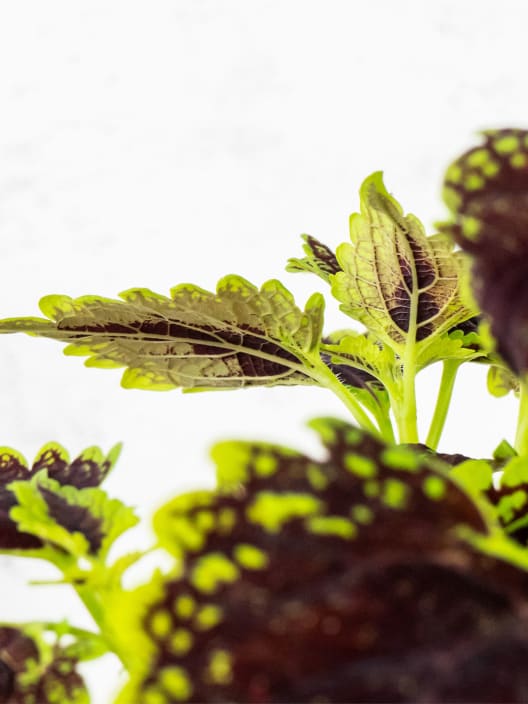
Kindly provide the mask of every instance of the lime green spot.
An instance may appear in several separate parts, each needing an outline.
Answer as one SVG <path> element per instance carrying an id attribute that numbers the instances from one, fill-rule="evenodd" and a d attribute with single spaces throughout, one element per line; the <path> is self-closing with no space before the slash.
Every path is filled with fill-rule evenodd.
<path id="1" fill-rule="evenodd" d="M 505 496 L 501 498 L 497 506 L 498 514 L 505 523 L 511 522 L 515 517 L 516 512 L 525 506 L 528 500 L 528 496 L 524 490 L 519 489 L 513 493 Z"/>
<path id="2" fill-rule="evenodd" d="M 211 593 L 215 591 L 220 584 L 233 582 L 239 577 L 240 573 L 235 564 L 222 553 L 210 553 L 198 559 L 193 568 L 191 574 L 191 582 L 198 590 L 207 593 Z"/>
<path id="3" fill-rule="evenodd" d="M 381 454 L 381 460 L 387 466 L 397 470 L 408 471 L 415 471 L 419 468 L 420 462 L 419 456 L 411 450 L 407 448 L 399 446 L 385 448 Z"/>
<path id="4" fill-rule="evenodd" d="M 481 229 L 481 225 L 480 221 L 476 218 L 471 216 L 467 216 L 462 218 L 461 225 L 462 233 L 467 239 L 472 240 L 476 239 Z"/>
<path id="5" fill-rule="evenodd" d="M 222 508 L 218 514 L 217 519 L 218 528 L 220 533 L 223 534 L 229 533 L 233 527 L 236 523 L 236 513 L 234 509 L 230 508 Z"/>
<path id="6" fill-rule="evenodd" d="M 466 161 L 469 166 L 474 167 L 478 167 L 483 165 L 489 161 L 490 157 L 490 153 L 486 148 L 481 148 L 474 151 L 468 155 Z"/>
<path id="7" fill-rule="evenodd" d="M 251 451 L 249 445 L 238 442 L 228 442 L 217 443 L 211 450 L 211 455 L 217 467 L 216 473 L 219 486 L 226 487 L 242 483 L 249 478 L 249 474 L 248 469 L 251 458 Z"/>
<path id="8" fill-rule="evenodd" d="M 345 439 L 348 445 L 355 445 L 362 441 L 362 434 L 358 429 L 354 428 L 349 428 L 345 434 Z"/>
<path id="9" fill-rule="evenodd" d="M 451 470 L 450 475 L 458 481 L 470 492 L 479 494 L 483 491 L 487 491 L 492 485 L 492 469 L 489 463 L 484 460 L 473 460 L 469 459 L 457 465 Z"/>
<path id="10" fill-rule="evenodd" d="M 377 473 L 377 467 L 375 462 L 371 459 L 355 453 L 349 452 L 344 455 L 344 465 L 347 470 L 361 477 L 368 478 L 375 476 Z"/>
<path id="11" fill-rule="evenodd" d="M 474 173 L 469 173 L 464 180 L 464 186 L 466 190 L 470 191 L 474 191 L 479 190 L 484 187 L 485 183 L 485 179 L 478 174 Z"/>
<path id="12" fill-rule="evenodd" d="M 246 511 L 247 518 L 250 522 L 259 524 L 270 532 L 278 532 L 285 523 L 296 518 L 309 516 L 317 512 L 321 506 L 321 502 L 309 494 L 263 492 L 259 492 Z"/>
<path id="13" fill-rule="evenodd" d="M 178 617 L 183 619 L 187 619 L 191 617 L 194 612 L 196 608 L 196 602 L 194 598 L 189 595 L 181 595 L 176 598 L 174 604 L 174 611 Z"/>
<path id="14" fill-rule="evenodd" d="M 310 464 L 307 469 L 307 476 L 310 483 L 312 487 L 316 490 L 321 491 L 328 487 L 329 481 L 323 470 L 316 465 Z"/>
<path id="15" fill-rule="evenodd" d="M 204 547 L 206 535 L 196 524 L 191 518 L 184 516 L 169 517 L 162 529 L 159 521 L 157 525 L 158 532 L 163 532 L 164 541 L 173 541 L 176 545 L 185 550 L 194 551 L 199 551 Z"/>
<path id="16" fill-rule="evenodd" d="M 147 689 L 143 691 L 141 701 L 144 704 L 168 704 L 168 700 L 165 694 L 155 685 L 150 685 Z"/>
<path id="17" fill-rule="evenodd" d="M 321 438 L 322 442 L 327 445 L 332 445 L 335 443 L 337 435 L 335 430 L 333 426 L 327 420 L 323 419 L 313 419 L 307 425 L 317 432 Z"/>
<path id="18" fill-rule="evenodd" d="M 205 510 L 201 510 L 194 514 L 194 521 L 197 527 L 201 531 L 206 532 L 210 532 L 215 526 L 215 516 L 213 512 Z"/>
<path id="19" fill-rule="evenodd" d="M 495 161 L 491 160 L 484 165 L 481 169 L 485 176 L 489 178 L 493 177 L 498 173 L 500 169 L 500 165 Z"/>
<path id="20" fill-rule="evenodd" d="M 514 168 L 523 168 L 526 166 L 528 159 L 526 153 L 517 153 L 513 155 L 509 158 L 510 165 Z"/>
<path id="21" fill-rule="evenodd" d="M 192 686 L 189 678 L 186 672 L 183 668 L 174 666 L 164 668 L 159 672 L 158 680 L 164 690 L 176 701 L 183 701 L 189 698 L 192 693 Z"/>
<path id="22" fill-rule="evenodd" d="M 169 641 L 169 649 L 173 654 L 178 656 L 186 654 L 192 646 L 193 642 L 193 638 L 191 633 L 189 630 L 182 628 L 178 628 L 172 634 Z"/>
<path id="23" fill-rule="evenodd" d="M 380 492 L 380 485 L 378 481 L 369 480 L 363 484 L 363 490 L 365 494 L 368 498 L 373 498 L 378 496 Z"/>
<path id="24" fill-rule="evenodd" d="M 73 663 L 70 661 L 62 661 L 62 662 L 57 663 L 56 668 L 60 673 L 64 675 L 68 674 L 73 671 Z"/>
<path id="25" fill-rule="evenodd" d="M 442 499 L 445 494 L 446 490 L 446 485 L 445 481 L 441 477 L 435 476 L 430 476 L 425 478 L 422 484 L 423 490 L 426 495 L 433 500 L 438 500 Z"/>
<path id="26" fill-rule="evenodd" d="M 225 650 L 216 650 L 212 652 L 208 668 L 208 673 L 211 680 L 216 684 L 226 685 L 230 683 L 232 679 L 232 661 L 229 652 Z"/>
<path id="27" fill-rule="evenodd" d="M 368 524 L 372 522 L 374 518 L 374 513 L 368 506 L 359 504 L 354 506 L 353 506 L 350 512 L 351 516 L 357 523 L 364 524 Z"/>
<path id="28" fill-rule="evenodd" d="M 357 534 L 357 527 L 349 520 L 339 516 L 316 516 L 307 520 L 307 527 L 312 533 L 320 535 L 330 535 L 349 539 L 354 538 Z"/>
<path id="29" fill-rule="evenodd" d="M 278 467 L 278 463 L 277 458 L 270 454 L 261 454 L 256 457 L 254 461 L 254 465 L 257 475 L 262 476 L 267 476 L 271 475 L 276 471 Z"/>
<path id="30" fill-rule="evenodd" d="M 458 211 L 462 203 L 462 197 L 459 192 L 452 188 L 446 186 L 443 188 L 442 195 L 443 199 L 449 209 L 454 212 Z"/>
<path id="31" fill-rule="evenodd" d="M 510 460 L 504 468 L 504 473 L 501 478 L 501 487 L 514 487 L 528 482 L 528 458 L 524 456 L 516 456 Z"/>
<path id="32" fill-rule="evenodd" d="M 214 604 L 205 604 L 197 613 L 195 619 L 196 626 L 200 630 L 208 630 L 215 627 L 217 625 L 222 621 L 222 609 L 218 606 Z"/>
<path id="33" fill-rule="evenodd" d="M 446 179 L 456 184 L 460 183 L 462 176 L 462 169 L 459 165 L 455 163 L 448 168 L 446 172 Z"/>
<path id="34" fill-rule="evenodd" d="M 493 144 L 494 148 L 498 153 L 502 155 L 511 154 L 516 151 L 520 148 L 520 141 L 518 137 L 512 135 L 508 135 L 494 140 Z"/>
<path id="35" fill-rule="evenodd" d="M 250 544 L 240 544 L 234 547 L 234 556 L 237 562 L 243 567 L 247 569 L 264 569 L 269 563 L 268 557 L 264 551 Z"/>
<path id="36" fill-rule="evenodd" d="M 172 618 L 170 612 L 165 609 L 159 609 L 151 615 L 149 625 L 150 625 L 150 629 L 154 636 L 161 639 L 165 638 L 170 632 L 172 628 Z"/>
<path id="37" fill-rule="evenodd" d="M 399 480 L 393 479 L 387 479 L 383 484 L 383 492 L 381 498 L 384 504 L 390 507 L 390 508 L 399 509 L 405 508 L 407 501 L 409 490 L 406 484 Z"/>

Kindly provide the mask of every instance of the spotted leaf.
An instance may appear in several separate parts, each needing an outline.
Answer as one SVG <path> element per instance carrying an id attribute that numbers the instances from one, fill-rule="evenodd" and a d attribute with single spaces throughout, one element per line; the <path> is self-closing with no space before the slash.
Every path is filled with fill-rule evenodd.
<path id="1" fill-rule="evenodd" d="M 7 704 L 88 704 L 89 700 L 88 692 L 81 676 L 76 669 L 77 661 L 68 656 L 58 642 L 51 646 L 22 628 L 0 627 L 0 701 Z"/>
<path id="2" fill-rule="evenodd" d="M 341 243 L 336 252 L 338 262 L 342 270 L 331 277 L 333 293 L 342 304 L 340 309 L 366 326 L 375 336 L 399 353 L 407 342 L 422 341 L 424 347 L 431 336 L 441 334 L 475 314 L 463 295 L 462 282 L 465 275 L 465 262 L 459 253 L 454 253 L 449 238 L 441 234 L 427 237 L 420 222 L 412 215 L 404 216 L 401 206 L 386 190 L 383 184 L 382 175 L 378 172 L 366 179 L 360 190 L 361 212 L 350 217 L 350 243 Z"/>
<path id="3" fill-rule="evenodd" d="M 179 496 L 159 511 L 154 522 L 161 543 L 177 558 L 173 575 L 157 575 L 151 584 L 122 597 L 113 610 L 114 627 L 130 657 L 132 676 L 119 701 L 270 702 L 326 701 L 399 702 L 432 701 L 523 701 L 528 681 L 523 659 L 528 652 L 528 637 L 523 629 L 528 575 L 520 569 L 482 553 L 462 537 L 462 530 L 485 539 L 493 529 L 476 502 L 450 478 L 444 464 L 435 464 L 404 447 L 390 447 L 344 423 L 325 419 L 314 422 L 327 448 L 327 457 L 320 462 L 292 450 L 267 444 L 230 442 L 217 445 L 212 454 L 217 464 L 218 489 Z"/>
<path id="4" fill-rule="evenodd" d="M 145 289 L 132 289 L 122 293 L 120 301 L 93 296 L 85 296 L 74 300 L 66 296 L 48 296 L 41 300 L 40 307 L 49 320 L 36 318 L 18 318 L 0 321 L 0 332 L 25 332 L 70 343 L 64 353 L 88 357 L 85 365 L 105 368 L 126 367 L 122 380 L 123 387 L 157 390 L 215 388 L 227 389 L 253 385 L 304 384 L 315 383 L 306 373 L 305 358 L 318 347 L 321 335 L 324 301 L 319 293 L 311 297 L 303 313 L 295 304 L 292 295 L 276 280 L 266 282 L 260 290 L 241 277 L 232 275 L 220 280 L 215 294 L 192 285 L 182 284 L 172 289 L 170 298 Z"/>
<path id="5" fill-rule="evenodd" d="M 444 192 L 446 203 L 452 212 L 453 220 L 441 228 L 454 237 L 463 249 L 473 255 L 473 282 L 475 296 L 483 312 L 489 317 L 498 352 L 517 375 L 528 371 L 528 291 L 526 272 L 526 262 L 528 255 L 528 131 L 517 129 L 490 130 L 484 133 L 484 143 L 466 152 L 452 164 L 446 172 Z"/>

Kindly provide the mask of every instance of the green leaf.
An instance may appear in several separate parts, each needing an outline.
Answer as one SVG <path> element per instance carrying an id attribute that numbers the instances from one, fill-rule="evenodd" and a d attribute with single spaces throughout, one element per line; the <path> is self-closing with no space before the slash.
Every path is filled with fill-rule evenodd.
<path id="1" fill-rule="evenodd" d="M 515 448 L 504 438 L 496 447 L 493 453 L 493 458 L 499 462 L 511 459 L 517 455 Z"/>
<path id="2" fill-rule="evenodd" d="M 10 511 L 10 517 L 16 524 L 18 530 L 23 533 L 29 533 L 43 543 L 60 548 L 76 558 L 91 555 L 103 558 L 112 544 L 124 531 L 137 524 L 138 520 L 133 511 L 117 499 L 110 499 L 104 491 L 98 488 L 79 489 L 70 485 L 62 485 L 57 481 L 48 477 L 45 471 L 40 471 L 28 481 L 14 481 L 8 487 L 15 497 L 16 503 Z"/>
<path id="3" fill-rule="evenodd" d="M 172 289 L 170 299 L 145 289 L 131 289 L 121 294 L 121 301 L 86 295 L 74 300 L 66 296 L 46 296 L 39 305 L 50 321 L 31 318 L 8 319 L 0 322 L 0 332 L 24 332 L 68 342 L 65 354 L 87 356 L 86 365 L 105 368 L 127 367 L 122 379 L 123 387 L 156 390 L 206 388 L 237 388 L 241 386 L 315 383 L 305 374 L 304 362 L 318 347 L 322 331 L 324 300 L 320 294 L 313 294 L 303 312 L 295 305 L 292 295 L 276 280 L 267 281 L 259 290 L 243 278 L 232 275 L 219 281 L 216 294 L 189 284 L 182 284 Z"/>
<path id="4" fill-rule="evenodd" d="M 302 272 L 314 273 L 329 284 L 331 276 L 342 270 L 338 262 L 336 256 L 331 249 L 310 235 L 302 235 L 305 242 L 303 249 L 306 255 L 303 259 L 291 258 L 288 262 L 286 270 L 293 273 Z"/>
<path id="5" fill-rule="evenodd" d="M 361 212 L 350 217 L 350 231 L 351 243 L 344 243 L 337 248 L 336 256 L 342 270 L 331 277 L 333 294 L 342 303 L 341 310 L 360 322 L 379 339 L 399 353 L 409 339 L 427 344 L 428 338 L 446 331 L 475 314 L 465 298 L 462 282 L 466 274 L 466 262 L 460 253 L 454 253 L 450 239 L 444 235 L 426 236 L 420 222 L 412 215 L 404 216 L 400 205 L 384 188 L 381 172 L 376 172 L 365 180 L 360 191 Z"/>
<path id="6" fill-rule="evenodd" d="M 118 700 L 122 704 L 134 701 L 415 701 L 425 696 L 432 701 L 521 701 L 528 679 L 525 668 L 513 666 L 528 649 L 526 606 L 528 573 L 506 561 L 515 552 L 510 541 L 496 538 L 498 529 L 484 502 L 464 490 L 443 465 L 418 455 L 408 448 L 389 446 L 341 421 L 322 419 L 312 422 L 328 450 L 322 461 L 270 443 L 224 442 L 212 449 L 218 472 L 218 491 L 199 491 L 177 497 L 159 510 L 154 523 L 160 541 L 176 559 L 173 573 L 158 575 L 142 589 L 117 596 L 111 612 L 113 633 L 130 657 L 131 678 Z M 504 553 L 504 558 L 481 553 L 474 543 L 493 539 L 494 550 Z M 487 664 L 493 652 L 507 676 L 498 682 Z"/>
<path id="7" fill-rule="evenodd" d="M 520 389 L 520 384 L 519 380 L 507 367 L 494 364 L 489 368 L 487 376 L 487 388 L 490 394 L 496 397 L 501 397 L 505 396 L 512 391 L 518 393 Z"/>
<path id="8" fill-rule="evenodd" d="M 370 336 L 350 330 L 345 330 L 336 332 L 324 339 L 321 349 L 321 354 L 330 356 L 329 363 L 331 367 L 338 365 L 344 367 L 349 366 L 351 370 L 357 370 L 360 374 L 356 383 L 348 385 L 364 386 L 368 383 L 377 381 L 380 386 L 386 386 L 390 388 L 393 378 L 400 375 L 399 368 L 402 364 L 395 355 L 392 349 L 375 342 Z M 363 384 L 359 383 L 362 378 Z"/>

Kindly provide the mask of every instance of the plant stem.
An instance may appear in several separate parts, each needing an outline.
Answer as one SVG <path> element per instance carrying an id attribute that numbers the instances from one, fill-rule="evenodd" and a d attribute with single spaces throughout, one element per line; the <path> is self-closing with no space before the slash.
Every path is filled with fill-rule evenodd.
<path id="1" fill-rule="evenodd" d="M 403 398 L 400 411 L 397 415 L 397 420 L 400 439 L 401 443 L 418 443 L 416 396 L 415 382 L 416 370 L 416 345 L 414 341 L 415 330 L 409 330 L 409 339 L 406 345 L 403 361 Z"/>
<path id="2" fill-rule="evenodd" d="M 323 362 L 316 361 L 312 368 L 312 377 L 323 386 L 331 390 L 345 405 L 359 425 L 364 429 L 379 437 L 380 432 L 376 427 L 362 407 L 355 398 Z"/>
<path id="3" fill-rule="evenodd" d="M 522 378 L 520 385 L 520 401 L 518 413 L 517 425 L 514 448 L 519 455 L 528 455 L 528 381 Z"/>
<path id="4" fill-rule="evenodd" d="M 96 592 L 92 587 L 75 586 L 75 590 L 79 597 L 99 628 L 100 636 L 107 644 L 110 651 L 118 657 L 125 668 L 127 668 L 127 662 L 113 638 L 109 633 L 106 624 L 105 613 L 105 609 L 101 595 Z"/>
<path id="5" fill-rule="evenodd" d="M 394 431 L 390 417 L 384 413 L 381 412 L 376 414 L 376 419 L 378 423 L 380 429 L 381 435 L 384 440 L 390 444 L 395 444 L 395 436 Z"/>
<path id="6" fill-rule="evenodd" d="M 426 441 L 426 445 L 433 450 L 437 449 L 445 423 L 458 370 L 461 363 L 460 360 L 450 360 L 448 359 L 443 361 L 443 368 L 438 395 L 429 431 Z"/>

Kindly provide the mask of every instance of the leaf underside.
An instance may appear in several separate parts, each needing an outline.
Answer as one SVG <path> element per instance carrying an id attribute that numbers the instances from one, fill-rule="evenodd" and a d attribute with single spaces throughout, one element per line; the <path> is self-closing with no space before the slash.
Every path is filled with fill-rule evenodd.
<path id="1" fill-rule="evenodd" d="M 221 443 L 212 451 L 218 467 L 218 492 L 202 491 L 177 497 L 158 512 L 154 525 L 162 544 L 176 556 L 179 567 L 175 576 L 158 576 L 149 587 L 128 596 L 113 611 L 116 633 L 136 635 L 123 643 L 137 659 L 120 702 L 156 700 L 207 702 L 389 701 L 394 702 L 436 701 L 525 701 L 528 673 L 521 664 L 528 653 L 527 619 L 522 606 L 528 585 L 527 573 L 494 557 L 485 556 L 457 533 L 462 527 L 485 538 L 491 528 L 472 498 L 448 477 L 446 465 L 436 465 L 408 449 L 389 447 L 343 422 L 322 419 L 313 423 L 327 447 L 328 457 L 321 462 L 285 448 L 255 443 Z"/>
<path id="2" fill-rule="evenodd" d="M 381 173 L 376 173 L 365 180 L 360 190 L 361 212 L 350 217 L 351 243 L 344 243 L 337 248 L 337 260 L 342 270 L 331 277 L 333 293 L 342 304 L 343 311 L 363 324 L 381 340 L 397 349 L 405 344 L 409 336 L 419 342 L 435 334 L 441 334 L 475 314 L 462 297 L 461 287 L 465 272 L 465 264 L 459 253 L 454 253 L 451 239 L 442 234 L 427 237 L 420 222 L 412 215 L 404 216 L 401 206 L 386 190 L 383 184 Z"/>
<path id="3" fill-rule="evenodd" d="M 75 300 L 65 296 L 46 296 L 39 305 L 50 320 L 35 318 L 17 318 L 0 321 L 0 332 L 24 332 L 69 343 L 65 354 L 87 356 L 86 365 L 105 368 L 127 367 L 122 379 L 123 387 L 157 390 L 215 388 L 229 389 L 255 385 L 300 384 L 315 383 L 303 371 L 305 357 L 318 346 L 321 335 L 324 300 L 318 293 L 311 297 L 303 313 L 295 304 L 292 295 L 276 280 L 267 281 L 260 290 L 242 278 L 232 275 L 220 280 L 215 294 L 192 285 L 182 284 L 172 289 L 170 299 L 146 289 L 132 289 L 120 294 L 121 301 L 86 295 Z"/>

